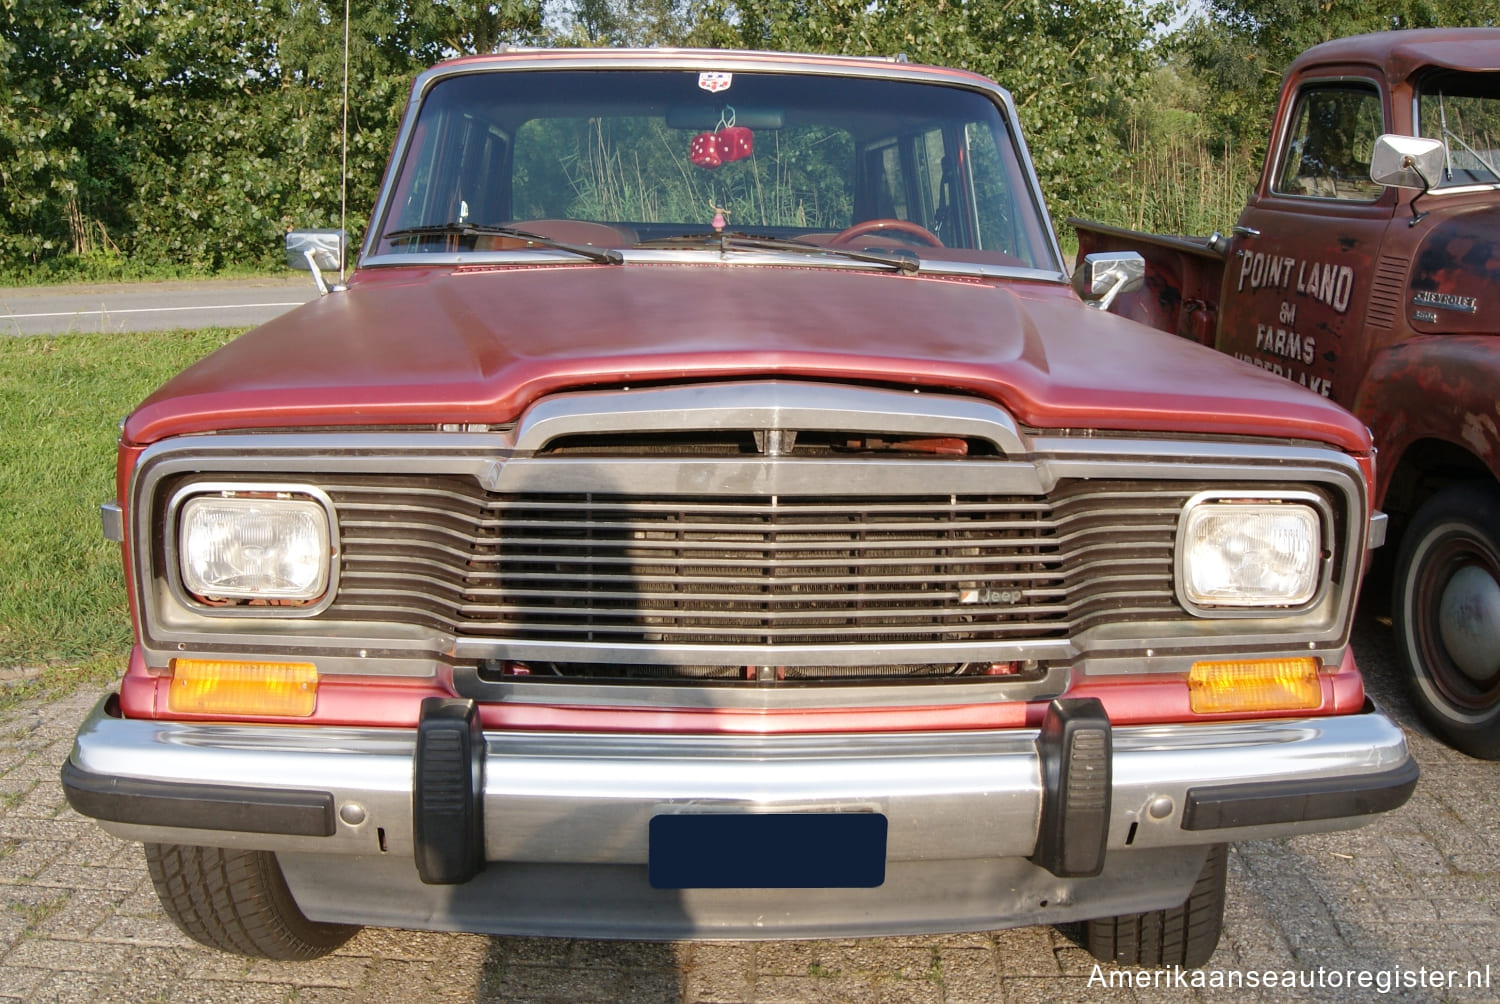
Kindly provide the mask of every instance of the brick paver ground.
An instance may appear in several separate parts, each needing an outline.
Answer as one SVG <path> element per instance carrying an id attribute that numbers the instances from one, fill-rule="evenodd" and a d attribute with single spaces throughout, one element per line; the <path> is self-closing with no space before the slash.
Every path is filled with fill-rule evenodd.
<path id="1" fill-rule="evenodd" d="M 179 934 L 160 912 L 138 846 L 114 839 L 64 805 L 57 774 L 79 721 L 100 695 L 85 691 L 63 700 L 24 703 L 0 715 L 0 1001 L 343 1002 L 357 1001 L 732 1002 L 982 1002 L 1330 1000 L 1500 1001 L 1500 764 L 1475 761 L 1441 746 L 1420 728 L 1393 683 L 1388 628 L 1366 617 L 1355 638 L 1371 692 L 1405 727 L 1424 774 L 1411 803 L 1363 830 L 1236 845 L 1231 854 L 1225 934 L 1203 977 L 1228 979 L 1270 971 L 1324 984 L 1310 989 L 1195 989 L 1175 985 L 1178 974 L 1100 967 L 1063 933 L 1048 927 L 950 936 L 833 941 L 701 944 L 626 943 L 444 935 L 370 928 L 327 959 L 298 964 L 263 963 L 203 949 Z M 1433 987 L 1432 970 L 1457 972 L 1457 987 Z M 1471 970 L 1489 985 L 1466 986 Z M 1346 985 L 1368 972 L 1371 986 Z"/>

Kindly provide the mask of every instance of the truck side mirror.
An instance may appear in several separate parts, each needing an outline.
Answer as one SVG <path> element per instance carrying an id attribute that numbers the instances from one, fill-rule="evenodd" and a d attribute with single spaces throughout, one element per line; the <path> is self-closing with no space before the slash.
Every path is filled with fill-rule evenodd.
<path id="1" fill-rule="evenodd" d="M 329 287 L 323 277 L 323 270 L 333 271 L 342 274 L 346 239 L 345 231 L 339 229 L 290 230 L 285 237 L 286 262 L 289 267 L 311 271 L 320 294 L 327 295 Z"/>
<path id="2" fill-rule="evenodd" d="M 1371 159 L 1370 178 L 1380 185 L 1419 190 L 1425 193 L 1441 175 L 1445 164 L 1446 148 L 1442 140 L 1385 133 L 1376 139 Z"/>
<path id="3" fill-rule="evenodd" d="M 1133 251 L 1106 251 L 1086 255 L 1076 268 L 1072 280 L 1073 288 L 1089 306 L 1107 311 L 1118 294 L 1139 289 L 1144 284 L 1145 260 L 1140 253 Z"/>

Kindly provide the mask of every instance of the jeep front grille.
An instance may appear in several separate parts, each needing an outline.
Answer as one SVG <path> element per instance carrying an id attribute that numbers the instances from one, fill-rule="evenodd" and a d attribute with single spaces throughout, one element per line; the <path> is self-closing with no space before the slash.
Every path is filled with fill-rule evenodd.
<path id="1" fill-rule="evenodd" d="M 1172 597 L 1172 548 L 1178 511 L 1203 484 L 1081 480 L 1061 484 L 1048 496 L 910 496 L 881 498 L 649 497 L 619 494 L 511 495 L 487 493 L 467 478 L 349 477 L 319 479 L 339 510 L 344 561 L 338 597 L 325 616 L 354 620 L 385 620 L 424 626 L 465 638 L 631 645 L 829 646 L 1064 639 L 1105 620 L 1186 618 Z"/>

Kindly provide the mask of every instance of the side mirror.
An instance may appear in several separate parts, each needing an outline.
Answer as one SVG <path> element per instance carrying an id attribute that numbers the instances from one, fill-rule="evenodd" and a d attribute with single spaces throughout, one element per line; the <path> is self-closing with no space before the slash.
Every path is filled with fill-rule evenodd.
<path id="1" fill-rule="evenodd" d="M 323 269 L 341 274 L 343 269 L 346 235 L 342 229 L 290 230 L 285 237 L 286 262 L 289 267 L 311 271 L 320 293 L 326 295 L 330 289 L 322 276 Z"/>
<path id="2" fill-rule="evenodd" d="M 1393 134 L 1385 134 L 1377 138 L 1371 158 L 1370 176 L 1373 181 L 1382 185 L 1426 192 L 1441 175 L 1445 165 L 1446 147 L 1442 140 Z"/>
<path id="3" fill-rule="evenodd" d="M 1075 291 L 1092 307 L 1107 311 L 1118 294 L 1137 290 L 1143 286 L 1146 266 L 1142 255 L 1133 251 L 1108 251 L 1086 255 L 1076 268 L 1072 280 Z"/>

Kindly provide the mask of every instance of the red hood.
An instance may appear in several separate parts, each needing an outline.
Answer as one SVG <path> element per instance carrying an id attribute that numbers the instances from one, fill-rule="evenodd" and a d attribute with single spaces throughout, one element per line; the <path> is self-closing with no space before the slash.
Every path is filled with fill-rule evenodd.
<path id="1" fill-rule="evenodd" d="M 698 266 L 641 264 L 363 271 L 346 292 L 325 296 L 238 339 L 164 385 L 134 412 L 123 429 L 126 443 L 146 444 L 178 433 L 271 426 L 509 422 L 540 397 L 559 390 L 726 378 L 792 377 L 964 391 L 1002 403 L 1023 423 L 1035 427 L 1214 432 L 1326 441 L 1357 453 L 1370 448 L 1363 425 L 1336 406 L 1292 384 L 1194 344 L 1082 306 L 1066 287 L 814 268 L 714 264 Z"/>

